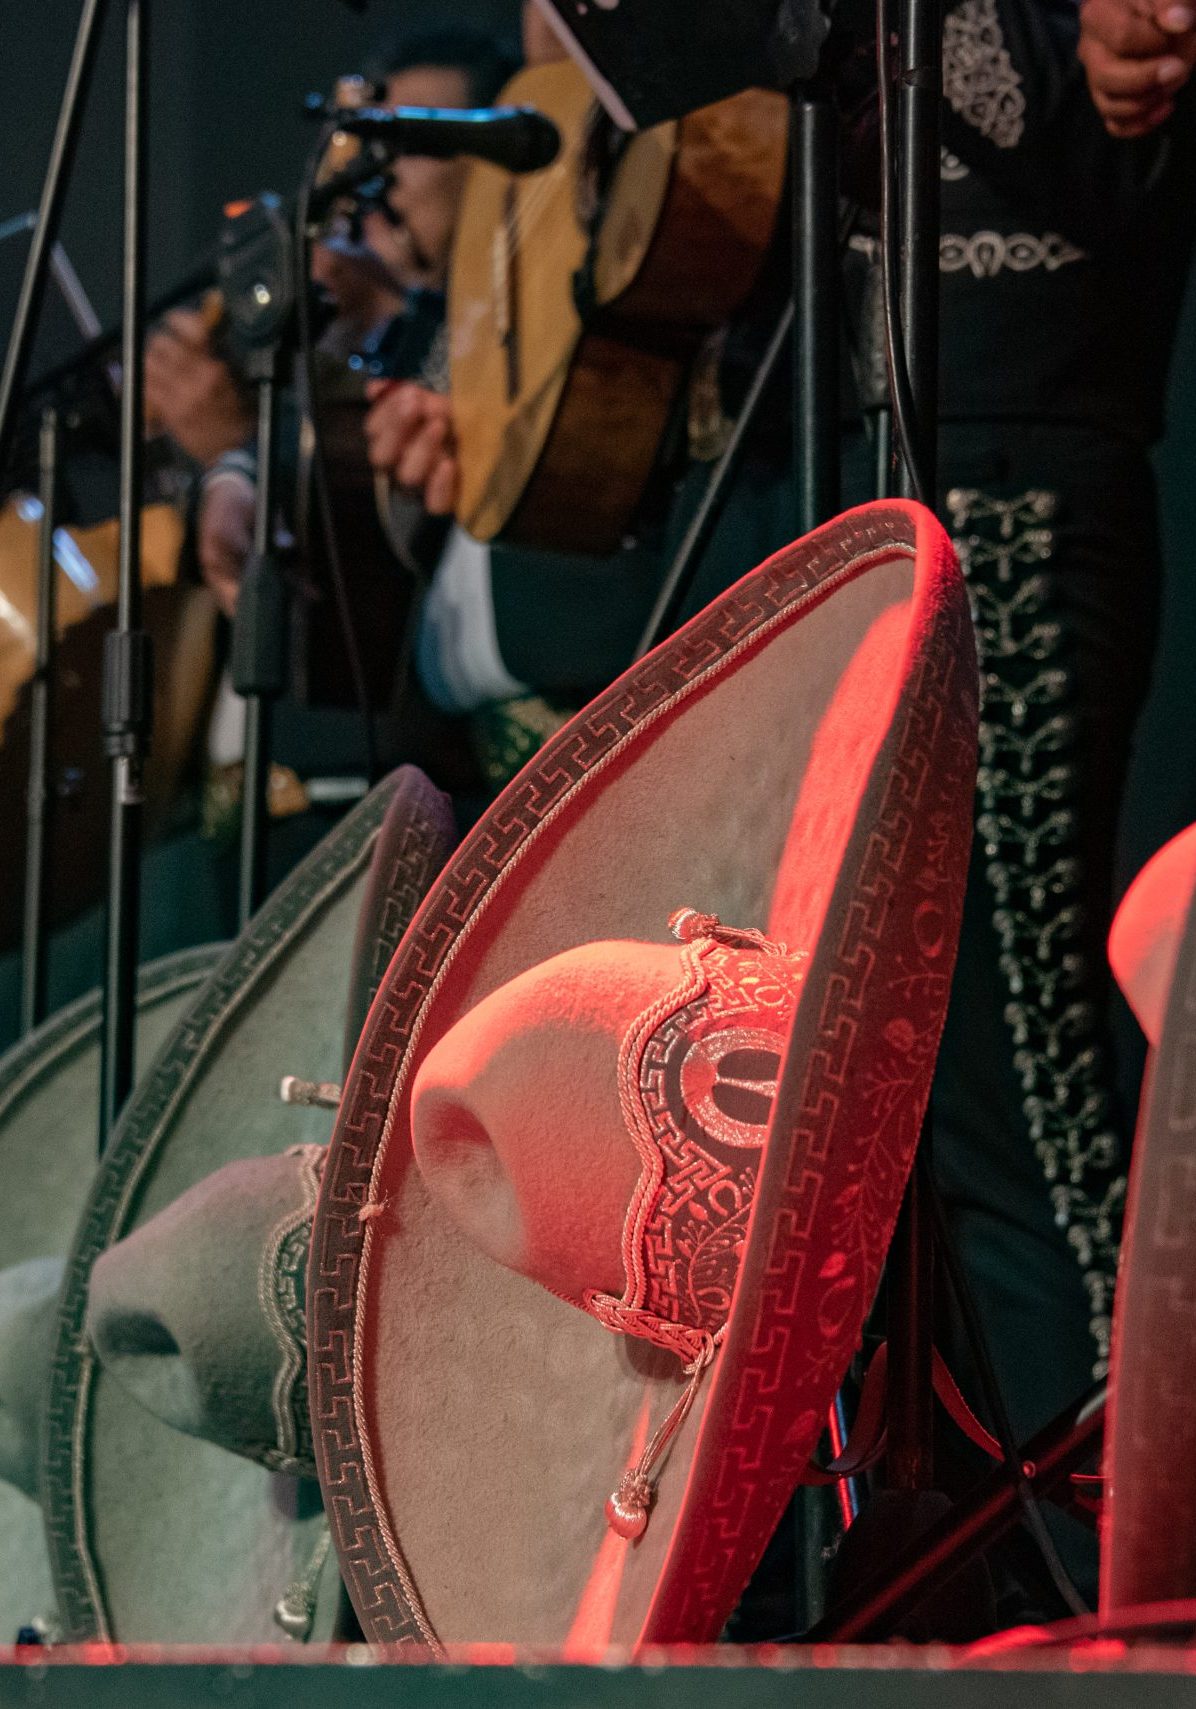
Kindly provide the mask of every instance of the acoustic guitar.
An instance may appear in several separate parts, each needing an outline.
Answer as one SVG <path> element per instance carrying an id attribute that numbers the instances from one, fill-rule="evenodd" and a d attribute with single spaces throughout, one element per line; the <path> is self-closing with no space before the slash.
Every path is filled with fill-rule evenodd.
<path id="1" fill-rule="evenodd" d="M 104 639 L 113 622 L 118 575 L 119 524 L 110 520 L 85 528 L 60 528 L 55 535 L 57 660 L 52 692 L 53 734 L 51 787 L 59 805 L 54 833 L 50 901 L 52 923 L 68 919 L 102 896 L 107 861 L 109 770 L 102 746 L 100 699 Z M 141 509 L 143 622 L 154 643 L 154 734 L 145 778 L 148 828 L 153 831 L 168 822 L 194 751 L 211 695 L 216 610 L 208 590 L 178 577 L 184 524 L 174 506 L 155 502 Z M 32 681 L 35 659 L 39 503 L 29 495 L 17 493 L 0 508 L 0 869 L 11 881 L 0 889 L 0 949 L 15 943 L 20 923 Z"/>
<path id="2" fill-rule="evenodd" d="M 571 60 L 526 69 L 507 86 L 503 101 L 537 107 L 557 123 L 563 142 L 557 161 L 539 173 L 516 177 L 481 162 L 470 167 L 453 251 L 449 300 L 451 383 L 461 474 L 458 520 L 470 534 L 553 549 L 605 553 L 618 547 L 644 495 L 691 361 L 704 337 L 734 314 L 754 284 L 773 237 L 787 161 L 788 104 L 780 93 L 750 90 L 671 123 L 627 137 L 613 128 Z"/>

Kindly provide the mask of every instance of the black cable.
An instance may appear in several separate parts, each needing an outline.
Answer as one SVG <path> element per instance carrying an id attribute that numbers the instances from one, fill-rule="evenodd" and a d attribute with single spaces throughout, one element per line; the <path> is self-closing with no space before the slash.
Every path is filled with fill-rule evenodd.
<path id="1" fill-rule="evenodd" d="M 330 123 L 323 128 L 306 165 L 300 185 L 295 214 L 296 286 L 297 329 L 300 364 L 311 430 L 313 484 L 332 589 L 362 727 L 365 768 L 371 784 L 377 780 L 377 759 L 374 729 L 360 643 L 354 620 L 333 518 L 328 473 L 320 417 L 314 339 L 308 283 L 310 275 L 310 207 L 319 167 L 336 127 Z"/>
<path id="2" fill-rule="evenodd" d="M 918 501 L 933 508 L 934 495 L 928 493 L 920 448 L 921 434 L 910 380 L 900 304 L 900 282 L 895 262 L 899 247 L 896 151 L 890 85 L 890 27 L 889 0 L 876 0 L 876 48 L 879 122 L 881 146 L 881 200 L 880 249 L 886 366 L 895 428 L 900 449 Z"/>
<path id="3" fill-rule="evenodd" d="M 947 1221 L 945 1209 L 929 1164 L 920 1154 L 916 1166 L 920 1169 L 931 1210 L 937 1244 L 977 1370 L 981 1389 L 1027 1526 L 1055 1586 L 1066 1606 L 1079 1617 L 1091 1613 L 1063 1564 L 1043 1516 L 1041 1505 L 1026 1472 L 1000 1387 L 974 1296 Z"/>

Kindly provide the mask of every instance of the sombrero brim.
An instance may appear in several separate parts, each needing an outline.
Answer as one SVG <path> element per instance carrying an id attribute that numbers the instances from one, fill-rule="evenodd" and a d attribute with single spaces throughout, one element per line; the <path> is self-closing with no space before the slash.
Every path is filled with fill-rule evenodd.
<path id="1" fill-rule="evenodd" d="M 368 1636 L 378 1642 L 497 1641 L 556 1645 L 579 1657 L 606 1646 L 714 1638 L 787 1502 L 861 1334 L 915 1145 L 945 1008 L 963 895 L 975 761 L 976 673 L 964 588 L 946 537 L 927 511 L 896 502 L 853 512 L 755 570 L 571 721 L 516 778 L 452 859 L 405 938 L 371 1012 L 343 1099 L 315 1222 L 309 1280 L 309 1354 L 317 1457 L 346 1583 Z M 668 916 L 684 904 L 766 931 L 811 955 L 764 1155 L 726 1339 L 672 1450 L 645 1537 L 627 1545 L 605 1527 L 603 1502 L 679 1394 L 679 1361 L 621 1336 L 481 1255 L 446 1218 L 412 1164 L 408 1106 L 412 1076 L 431 1045 L 482 997 L 541 960 L 600 938 L 665 941 Z M 561 1192 L 585 1196 L 561 1134 Z"/>
<path id="2" fill-rule="evenodd" d="M 357 944 L 375 976 L 453 841 L 449 803 L 421 774 L 407 767 L 378 786 L 287 879 L 220 962 L 128 1105 L 100 1170 L 71 1253 L 57 1327 L 44 1490 L 52 1565 L 64 1629 L 70 1638 L 107 1637 L 137 1641 L 261 1641 L 278 1637 L 273 1611 L 288 1585 L 311 1569 L 325 1529 L 316 1483 L 277 1474 L 161 1423 L 101 1367 L 83 1333 L 89 1274 L 98 1255 L 155 1215 L 194 1183 L 235 1159 L 270 1155 L 292 1144 L 326 1142 L 331 1124 L 327 1110 L 282 1105 L 277 1092 L 283 1074 L 333 1081 L 342 1073 L 346 1016 L 355 1000 L 351 950 L 366 898 L 374 925 Z M 323 1574 L 315 1635 L 330 1635 L 338 1582 L 333 1567 Z M 383 824 L 402 831 L 370 869 Z"/>
<path id="3" fill-rule="evenodd" d="M 0 1199 L 0 1250 L 6 1267 L 45 1257 L 65 1258 L 97 1164 L 101 995 L 95 990 L 55 1014 L 0 1058 L 0 1171 L 5 1187 Z M 40 1505 L 11 1485 L 0 1481 L 0 1639 L 11 1642 L 21 1624 L 52 1614 L 54 1601 Z M 138 984 L 137 1065 L 149 1063 L 219 956 L 218 947 L 206 947 L 173 954 L 141 970 Z M 35 1363 L 43 1350 L 29 1349 Z"/>
<path id="4" fill-rule="evenodd" d="M 1151 1045 L 1158 1046 L 1184 928 L 1196 885 L 1196 826 L 1190 826 L 1164 845 L 1136 876 L 1119 906 L 1110 931 L 1108 949 L 1110 965 L 1119 986 Z"/>
<path id="5" fill-rule="evenodd" d="M 1105 1512 L 1101 1535 L 1101 1608 L 1108 1613 L 1131 1606 L 1190 1596 L 1196 1587 L 1196 1254 L 1192 1240 L 1196 1219 L 1196 913 L 1191 893 L 1192 832 L 1186 832 L 1151 862 L 1134 906 L 1142 911 L 1154 891 L 1153 922 L 1180 914 L 1182 929 L 1155 933 L 1144 916 L 1134 922 L 1133 938 L 1147 956 L 1129 955 L 1130 935 L 1123 928 L 1124 968 L 1147 972 L 1146 1007 L 1160 1019 L 1142 1091 L 1130 1176 L 1112 1333 L 1109 1407 L 1104 1450 Z"/>

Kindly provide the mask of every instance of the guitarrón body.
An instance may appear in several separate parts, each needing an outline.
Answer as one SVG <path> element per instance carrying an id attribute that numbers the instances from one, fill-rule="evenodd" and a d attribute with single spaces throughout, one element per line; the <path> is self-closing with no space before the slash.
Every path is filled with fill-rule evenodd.
<path id="1" fill-rule="evenodd" d="M 614 149 L 589 87 L 571 61 L 527 69 L 508 86 L 503 100 L 537 106 L 559 125 L 563 147 L 556 163 L 539 173 L 517 178 L 482 163 L 471 167 L 453 257 L 449 302 L 451 383 L 462 473 L 457 519 L 476 538 L 502 537 L 547 548 L 605 553 L 615 549 L 635 516 L 693 354 L 704 335 L 731 315 L 750 291 L 770 242 L 784 183 L 788 103 L 774 92 L 748 91 L 673 123 L 621 139 Z"/>

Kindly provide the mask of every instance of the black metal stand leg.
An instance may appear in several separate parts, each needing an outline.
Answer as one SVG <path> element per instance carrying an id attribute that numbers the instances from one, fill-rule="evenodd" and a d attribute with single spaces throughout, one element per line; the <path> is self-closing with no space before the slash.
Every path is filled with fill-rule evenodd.
<path id="1" fill-rule="evenodd" d="M 777 374 L 793 322 L 793 304 L 788 302 L 755 373 L 723 454 L 711 471 L 711 478 L 663 581 L 631 662 L 639 660 L 674 630 L 700 562 L 730 494 L 748 433 L 760 412 L 760 402 Z"/>
<path id="2" fill-rule="evenodd" d="M 100 1145 L 104 1149 L 133 1083 L 136 973 L 138 954 L 144 763 L 148 749 L 152 712 L 152 656 L 149 635 L 142 629 L 141 544 L 140 514 L 142 491 L 145 183 L 148 0 L 126 0 L 125 172 L 120 507 L 120 552 L 117 625 L 106 639 L 104 662 L 104 725 L 106 748 L 112 762 L 110 871 L 104 992 L 101 1076 Z"/>
<path id="3" fill-rule="evenodd" d="M 892 417 L 890 409 L 886 407 L 876 410 L 873 417 L 874 431 L 874 470 L 875 498 L 882 499 L 890 496 L 893 477 L 892 463 L 893 451 Z"/>
<path id="4" fill-rule="evenodd" d="M 748 433 L 758 417 L 762 399 L 778 370 L 793 323 L 793 305 L 789 303 L 782 312 L 767 348 L 756 371 L 726 447 L 712 471 L 699 504 L 663 581 L 657 598 L 633 657 L 633 662 L 641 658 L 674 629 L 697 568 L 730 492 Z"/>
<path id="5" fill-rule="evenodd" d="M 899 169 L 900 301 L 906 371 L 915 414 L 914 431 L 922 491 L 933 502 L 937 445 L 939 242 L 939 105 L 941 97 L 941 15 L 938 0 L 901 0 L 898 8 L 899 68 L 896 115 Z M 916 1167 L 911 1175 L 889 1262 L 889 1393 L 886 1480 L 890 1487 L 909 1490 L 930 1489 L 933 1479 L 933 1262 L 930 1212 L 924 1201 L 925 1190 Z M 914 473 L 903 461 L 899 476 L 899 490 L 909 497 L 918 489 Z M 926 1110 L 920 1146 L 929 1145 L 931 1112 Z"/>
<path id="6" fill-rule="evenodd" d="M 803 1642 L 856 1642 L 887 1637 L 925 1599 L 943 1590 L 963 1567 L 986 1551 L 1016 1524 L 1022 1511 L 1016 1480 L 1005 1465 L 992 1473 L 937 1524 L 918 1535 L 896 1559 L 887 1563 L 883 1574 L 842 1600 L 824 1623 L 804 1636 Z M 1104 1426 L 1106 1385 L 1102 1384 L 1041 1431 L 1023 1448 L 1024 1473 L 1039 1498 L 1049 1497 L 1098 1452 Z"/>
<path id="7" fill-rule="evenodd" d="M 51 152 L 0 383 L 0 472 L 6 467 L 17 424 L 17 406 L 24 386 L 33 340 L 37 328 L 51 254 L 57 234 L 108 0 L 84 0 Z"/>
<path id="8" fill-rule="evenodd" d="M 265 897 L 271 712 L 272 702 L 285 688 L 286 595 L 283 576 L 273 546 L 273 520 L 276 450 L 276 366 L 272 351 L 257 354 L 258 407 L 257 478 L 255 497 L 254 547 L 239 598 L 233 633 L 232 679 L 234 688 L 247 702 L 240 856 L 239 921 L 242 928 Z"/>
<path id="9" fill-rule="evenodd" d="M 52 688 L 56 638 L 56 590 L 54 552 L 57 507 L 60 430 L 57 410 L 48 408 L 42 411 L 39 441 L 39 495 L 41 510 L 39 545 L 35 665 L 32 683 L 23 925 L 20 1030 L 24 1036 L 44 1018 L 46 1006 L 46 934 L 48 857 L 53 815 L 53 796 L 49 781 L 52 734 Z"/>
<path id="10" fill-rule="evenodd" d="M 794 94 L 791 123 L 791 192 L 793 200 L 793 253 L 795 328 L 793 352 L 794 457 L 797 531 L 803 535 L 835 516 L 840 507 L 839 296 L 838 116 L 832 103 L 815 85 L 803 85 Z"/>
<path id="11" fill-rule="evenodd" d="M 887 1277 L 888 1340 L 886 1486 L 895 1490 L 926 1490 L 933 1486 L 933 1254 L 931 1218 L 918 1168 L 910 1176 L 890 1253 Z M 920 1148 L 929 1145 L 929 1113 L 923 1125 Z"/>
<path id="12" fill-rule="evenodd" d="M 901 312 L 923 492 L 927 503 L 936 503 L 939 334 L 940 132 L 942 12 L 939 0 L 898 0 L 899 76 L 896 109 L 900 192 Z M 915 491 L 910 471 L 903 468 L 901 490 L 908 497 Z"/>

